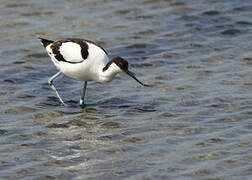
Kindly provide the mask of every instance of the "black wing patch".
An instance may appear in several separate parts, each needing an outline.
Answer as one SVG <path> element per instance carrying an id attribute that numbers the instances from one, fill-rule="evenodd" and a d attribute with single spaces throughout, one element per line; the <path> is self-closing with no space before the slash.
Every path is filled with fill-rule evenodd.
<path id="1" fill-rule="evenodd" d="M 42 38 L 39 37 L 39 38 L 41 41 L 41 42 L 45 48 L 50 44 L 54 42 L 51 40 L 46 39 Z"/>
<path id="2" fill-rule="evenodd" d="M 85 42 L 91 43 L 89 44 L 93 44 L 97 46 L 104 51 L 104 52 L 107 56 L 108 54 L 104 48 L 98 44 L 92 41 L 86 39 L 72 38 L 68 38 L 65 40 L 68 40 L 70 42 L 75 42 L 79 44 L 83 43 L 83 41 L 86 45 L 87 43 Z"/>
<path id="3" fill-rule="evenodd" d="M 53 44 L 51 46 L 52 51 L 55 56 L 55 58 L 59 61 L 67 62 L 70 63 L 74 64 L 83 62 L 87 58 L 89 54 L 88 49 L 88 45 L 85 41 L 78 39 L 67 39 L 65 40 L 60 40 L 53 42 Z M 61 47 L 62 43 L 66 43 L 67 42 L 73 42 L 78 44 L 81 48 L 81 51 L 82 59 L 84 59 L 78 62 L 75 62 L 66 60 L 60 52 L 60 45 Z"/>
<path id="4" fill-rule="evenodd" d="M 102 49 L 107 56 L 108 54 L 104 48 L 98 44 L 89 40 L 85 40 L 85 39 L 83 40 L 87 42 L 95 45 Z"/>
<path id="5" fill-rule="evenodd" d="M 62 55 L 59 50 L 62 43 L 62 41 L 60 40 L 58 41 L 53 42 L 53 43 L 50 48 L 52 49 L 53 54 L 54 54 L 56 59 L 59 61 L 69 62 L 67 61 L 66 61 Z"/>
<path id="6" fill-rule="evenodd" d="M 80 63 L 87 59 L 89 54 L 88 50 L 89 46 L 88 46 L 87 42 L 93 44 L 97 46 L 103 50 L 106 55 L 107 53 L 104 48 L 93 42 L 89 40 L 74 38 L 66 38 L 68 39 L 54 41 L 54 42 L 50 40 L 47 40 L 46 43 L 52 43 L 51 48 L 54 55 L 57 60 L 57 61 L 61 61 L 71 63 L 73 64 Z M 61 48 L 62 43 L 66 43 L 67 42 L 72 42 L 78 44 L 81 48 L 81 52 L 82 60 L 77 62 L 76 61 L 72 61 L 66 60 L 63 56 L 60 51 L 60 46 Z M 42 38 L 40 38 L 41 40 L 42 42 Z M 43 41 L 42 43 L 44 44 Z"/>
<path id="7" fill-rule="evenodd" d="M 73 42 L 79 44 L 81 48 L 81 53 L 83 60 L 87 59 L 87 58 L 89 54 L 88 49 L 88 45 L 84 40 L 78 39 L 71 39 L 69 38 L 67 42 Z"/>

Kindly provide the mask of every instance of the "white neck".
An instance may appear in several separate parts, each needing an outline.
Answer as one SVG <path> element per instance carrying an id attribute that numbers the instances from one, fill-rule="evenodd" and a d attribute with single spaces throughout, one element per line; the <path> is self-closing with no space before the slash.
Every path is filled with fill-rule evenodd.
<path id="1" fill-rule="evenodd" d="M 109 67 L 109 68 L 104 71 L 103 72 L 103 67 L 101 70 L 99 76 L 99 80 L 100 82 L 105 83 L 112 81 L 114 79 L 115 75 L 123 71 L 114 63 L 112 63 Z"/>

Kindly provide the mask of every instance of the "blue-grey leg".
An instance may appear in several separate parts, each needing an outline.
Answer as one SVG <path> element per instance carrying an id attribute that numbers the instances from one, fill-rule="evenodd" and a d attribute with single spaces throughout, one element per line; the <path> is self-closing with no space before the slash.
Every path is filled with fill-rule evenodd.
<path id="1" fill-rule="evenodd" d="M 86 91 L 87 83 L 88 82 L 84 82 L 84 86 L 81 94 L 80 105 L 84 105 L 84 99 Z"/>
<path id="2" fill-rule="evenodd" d="M 61 103 L 61 104 L 65 106 L 66 105 L 61 98 L 58 93 L 54 85 L 53 84 L 53 80 L 57 78 L 57 77 L 61 75 L 61 72 L 59 72 L 57 73 L 51 77 L 48 81 L 49 85 L 53 90 L 55 92 Z"/>

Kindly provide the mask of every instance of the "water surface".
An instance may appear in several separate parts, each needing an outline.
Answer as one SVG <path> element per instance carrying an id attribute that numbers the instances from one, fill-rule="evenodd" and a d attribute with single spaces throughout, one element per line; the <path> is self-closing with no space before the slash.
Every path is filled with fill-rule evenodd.
<path id="1" fill-rule="evenodd" d="M 0 179 L 159 179 L 209 179 L 213 180 L 232 179 L 252 179 L 252 140 L 251 129 L 252 87 L 251 74 L 252 60 L 251 47 L 252 37 L 252 2 L 248 0 L 221 1 L 195 0 L 137 0 L 120 1 L 106 0 L 37 1 L 33 0 L 19 1 L 2 0 L 0 6 L 0 38 L 1 42 L 0 57 Z M 84 83 L 65 77 L 59 78 L 55 81 L 55 85 L 64 100 L 72 106 L 62 107 L 54 93 L 48 85 L 47 80 L 57 71 L 37 39 L 38 36 L 53 39 L 75 37 L 93 40 L 103 46 L 108 52 L 110 57 L 121 56 L 129 61 L 131 70 L 135 72 L 140 80 L 155 86 L 151 88 L 142 87 L 133 80 L 122 74 L 109 84 L 89 83 L 86 96 L 87 106 L 83 109 L 78 106 L 81 89 Z"/>

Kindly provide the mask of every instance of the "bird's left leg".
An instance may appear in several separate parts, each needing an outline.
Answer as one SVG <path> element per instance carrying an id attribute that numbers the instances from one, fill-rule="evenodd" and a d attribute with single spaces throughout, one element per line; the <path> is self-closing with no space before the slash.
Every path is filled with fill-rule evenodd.
<path id="1" fill-rule="evenodd" d="M 84 99 L 86 91 L 87 83 L 87 81 L 86 82 L 85 80 L 84 85 L 81 95 L 80 104 L 82 107 L 84 104 Z"/>
<path id="2" fill-rule="evenodd" d="M 53 83 L 53 80 L 57 78 L 57 77 L 61 75 L 61 74 L 60 70 L 59 72 L 55 74 L 55 75 L 48 79 L 49 86 L 51 87 L 56 94 L 60 101 L 62 105 L 66 106 L 66 105 L 60 96 L 55 87 Z"/>

